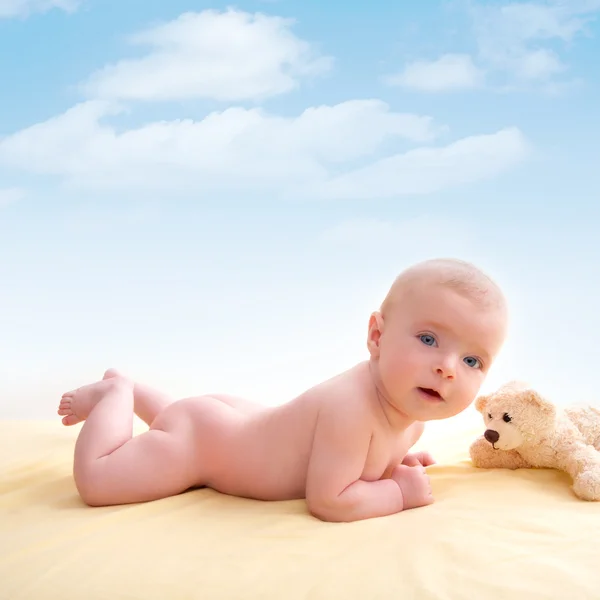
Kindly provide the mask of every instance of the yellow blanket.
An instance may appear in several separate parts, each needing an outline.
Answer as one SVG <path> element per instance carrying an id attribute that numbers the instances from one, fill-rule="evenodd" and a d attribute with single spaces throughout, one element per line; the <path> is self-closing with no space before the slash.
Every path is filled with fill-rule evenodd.
<path id="1" fill-rule="evenodd" d="M 390 517 L 348 524 L 325 524 L 307 515 L 303 502 L 265 503 L 222 496 L 210 490 L 199 490 L 150 504 L 107 508 L 88 508 L 79 501 L 71 476 L 73 445 L 79 426 L 69 429 L 57 423 L 0 422 L 0 600 L 142 600 L 225 599 L 309 600 L 432 599 L 467 600 L 524 599 L 600 599 L 600 503 L 586 503 L 573 497 L 566 475 L 546 470 L 486 471 L 471 468 L 467 448 L 479 429 L 460 430 L 452 421 L 427 433 L 420 445 L 434 451 L 440 464 L 430 469 L 436 500 L 434 505 Z"/>

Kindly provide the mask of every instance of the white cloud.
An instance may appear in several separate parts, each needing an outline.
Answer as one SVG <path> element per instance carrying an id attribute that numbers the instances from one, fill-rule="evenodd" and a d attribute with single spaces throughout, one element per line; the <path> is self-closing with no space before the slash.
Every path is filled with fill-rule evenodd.
<path id="1" fill-rule="evenodd" d="M 588 24 L 600 9 L 600 0 L 547 0 L 527 2 L 512 2 L 503 4 L 477 3 L 468 1 L 469 15 L 471 19 L 476 50 L 473 55 L 448 53 L 433 61 L 421 60 L 410 62 L 398 73 L 385 78 L 386 83 L 426 92 L 442 92 L 481 87 L 484 83 L 488 87 L 504 90 L 519 89 L 535 86 L 549 92 L 555 92 L 572 87 L 575 82 L 565 79 L 568 75 L 568 65 L 564 63 L 560 55 L 560 44 L 572 43 L 577 35 L 584 33 Z"/>
<path id="2" fill-rule="evenodd" d="M 550 45 L 557 42 L 570 43 L 575 36 L 583 31 L 594 13 L 600 8 L 598 0 L 586 1 L 571 0 L 567 2 L 555 0 L 545 2 L 525 2 L 504 4 L 500 6 L 478 5 L 471 9 L 480 60 L 484 61 L 489 69 L 510 74 L 522 82 L 535 81 L 549 81 L 556 75 L 566 70 L 566 66 Z"/>
<path id="3" fill-rule="evenodd" d="M 485 34 L 525 41 L 532 40 L 548 40 L 557 38 L 565 41 L 569 41 L 584 28 L 589 18 L 589 14 L 594 12 L 600 8 L 600 2 L 580 2 L 569 0 L 569 2 L 551 0 L 544 2 L 526 2 L 510 3 L 496 7 L 490 6 L 476 8 L 474 14 L 478 23 L 485 26 Z"/>
<path id="4" fill-rule="evenodd" d="M 153 122 L 138 128 L 119 132 L 105 122 L 116 109 L 109 103 L 97 101 L 83 103 L 58 116 L 0 140 L 0 164 L 38 174 L 58 175 L 70 184 L 82 186 L 134 186 L 138 188 L 155 188 L 162 184 L 170 190 L 194 185 L 194 195 L 216 188 L 272 189 L 282 191 L 289 187 L 325 180 L 332 171 L 353 165 L 355 161 L 367 159 L 382 149 L 383 145 L 407 141 L 421 143 L 431 141 L 440 130 L 429 117 L 392 112 L 386 104 L 377 100 L 353 100 L 334 105 L 309 108 L 296 117 L 278 117 L 257 109 L 232 108 L 210 114 L 200 121 L 184 120 Z"/>
<path id="5" fill-rule="evenodd" d="M 537 49 L 525 53 L 522 57 L 515 69 L 519 77 L 529 80 L 548 80 L 553 76 L 565 70 L 565 67 L 555 53 L 546 49 Z"/>
<path id="6" fill-rule="evenodd" d="M 209 97 L 225 100 L 255 99 L 291 90 L 302 77 L 324 72 L 331 60 L 317 56 L 309 44 L 291 33 L 291 20 L 230 10 L 221 13 L 213 10 L 185 14 L 171 22 L 148 29 L 132 37 L 132 43 L 152 46 L 148 56 L 119 62 L 94 74 L 84 87 L 94 99 L 78 104 L 64 113 L 0 139 L 0 165 L 34 174 L 55 176 L 60 184 L 80 189 L 127 189 L 161 194 L 193 193 L 198 198 L 210 197 L 216 192 L 240 192 L 250 199 L 253 193 L 273 193 L 289 197 L 352 198 L 392 197 L 409 194 L 423 194 L 495 176 L 521 162 L 527 155 L 527 142 L 516 128 L 463 139 L 442 147 L 423 147 L 407 151 L 406 146 L 429 144 L 447 130 L 427 116 L 394 112 L 381 100 L 351 100 L 331 106 L 312 106 L 296 116 L 281 117 L 257 108 L 232 107 L 210 113 L 201 120 L 183 119 L 150 122 L 130 129 L 112 126 L 111 118 L 126 110 L 118 100 L 158 100 Z M 426 76 L 419 80 L 417 70 L 407 72 L 412 85 L 448 87 L 474 84 L 480 74 L 466 55 L 449 55 L 425 66 Z M 549 67 L 542 56 L 531 68 Z"/>
<path id="7" fill-rule="evenodd" d="M 427 61 L 423 60 L 410 63 L 398 74 L 384 78 L 389 85 L 395 85 L 427 92 L 435 92 L 450 91 L 477 87 L 482 84 L 483 73 L 473 62 L 472 58 L 468 55 L 462 54 L 447 54 L 434 61 Z"/>
<path id="8" fill-rule="evenodd" d="M 81 86 L 89 98 L 128 100 L 159 101 L 198 98 L 210 98 L 225 102 L 264 98 L 289 92 L 298 86 L 300 79 L 321 75 L 331 68 L 333 58 L 319 55 L 312 45 L 294 35 L 291 30 L 293 21 L 279 17 L 255 14 L 230 9 L 223 12 L 208 10 L 198 13 L 185 13 L 174 20 L 142 31 L 129 39 L 133 45 L 150 47 L 149 53 L 141 58 L 122 60 L 97 71 Z"/>
<path id="9" fill-rule="evenodd" d="M 19 201 L 23 199 L 25 195 L 24 189 L 16 188 L 0 188 L 0 208 Z"/>
<path id="10" fill-rule="evenodd" d="M 529 153 L 529 145 L 521 131 L 515 128 L 508 128 L 493 134 L 471 136 L 442 147 L 420 148 L 384 158 L 372 164 L 338 176 L 319 185 L 311 192 L 319 197 L 341 199 L 361 199 L 386 198 L 410 194 L 425 194 L 494 177 L 524 161 Z"/>
<path id="11" fill-rule="evenodd" d="M 0 0 L 0 18 L 26 17 L 33 13 L 46 12 L 55 8 L 68 12 L 74 11 L 80 5 L 80 0 Z"/>

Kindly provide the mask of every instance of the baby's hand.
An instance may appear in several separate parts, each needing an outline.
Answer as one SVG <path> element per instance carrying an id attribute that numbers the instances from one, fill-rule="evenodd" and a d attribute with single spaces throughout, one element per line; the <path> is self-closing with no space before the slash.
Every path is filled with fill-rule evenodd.
<path id="1" fill-rule="evenodd" d="M 403 465 L 410 466 L 421 466 L 425 467 L 430 466 L 435 464 L 436 462 L 430 453 L 424 451 L 411 454 L 407 454 L 402 462 Z"/>
<path id="2" fill-rule="evenodd" d="M 433 498 L 430 480 L 422 465 L 416 466 L 408 466 L 400 463 L 393 471 L 391 477 L 399 486 L 402 492 L 404 500 L 404 504 L 403 509 L 409 509 L 424 506 L 433 503 Z"/>

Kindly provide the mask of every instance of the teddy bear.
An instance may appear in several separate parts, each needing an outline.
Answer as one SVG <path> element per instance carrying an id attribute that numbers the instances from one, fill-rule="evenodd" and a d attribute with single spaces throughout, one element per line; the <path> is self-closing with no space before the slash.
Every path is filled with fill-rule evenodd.
<path id="1" fill-rule="evenodd" d="M 495 392 L 477 397 L 474 408 L 482 414 L 485 427 L 484 433 L 470 445 L 469 452 L 473 466 L 481 468 L 503 468 L 510 469 L 533 468 L 550 468 L 566 472 L 572 479 L 572 490 L 578 498 L 589 501 L 600 501 L 600 410 L 591 406 L 576 408 L 559 408 L 536 391 L 521 382 L 511 381 L 498 388 Z"/>

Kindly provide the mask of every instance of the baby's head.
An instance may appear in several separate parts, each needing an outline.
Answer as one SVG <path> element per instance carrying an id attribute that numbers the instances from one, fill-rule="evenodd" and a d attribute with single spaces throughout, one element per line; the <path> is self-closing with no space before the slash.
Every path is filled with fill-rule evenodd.
<path id="1" fill-rule="evenodd" d="M 498 286 L 484 273 L 472 264 L 452 259 L 437 259 L 419 263 L 407 269 L 396 278 L 379 310 L 372 314 L 369 322 L 368 345 L 371 357 L 371 366 L 380 392 L 385 399 L 409 417 L 420 421 L 448 418 L 461 412 L 473 402 L 492 364 L 505 340 L 507 325 L 507 308 L 504 296 Z"/>

